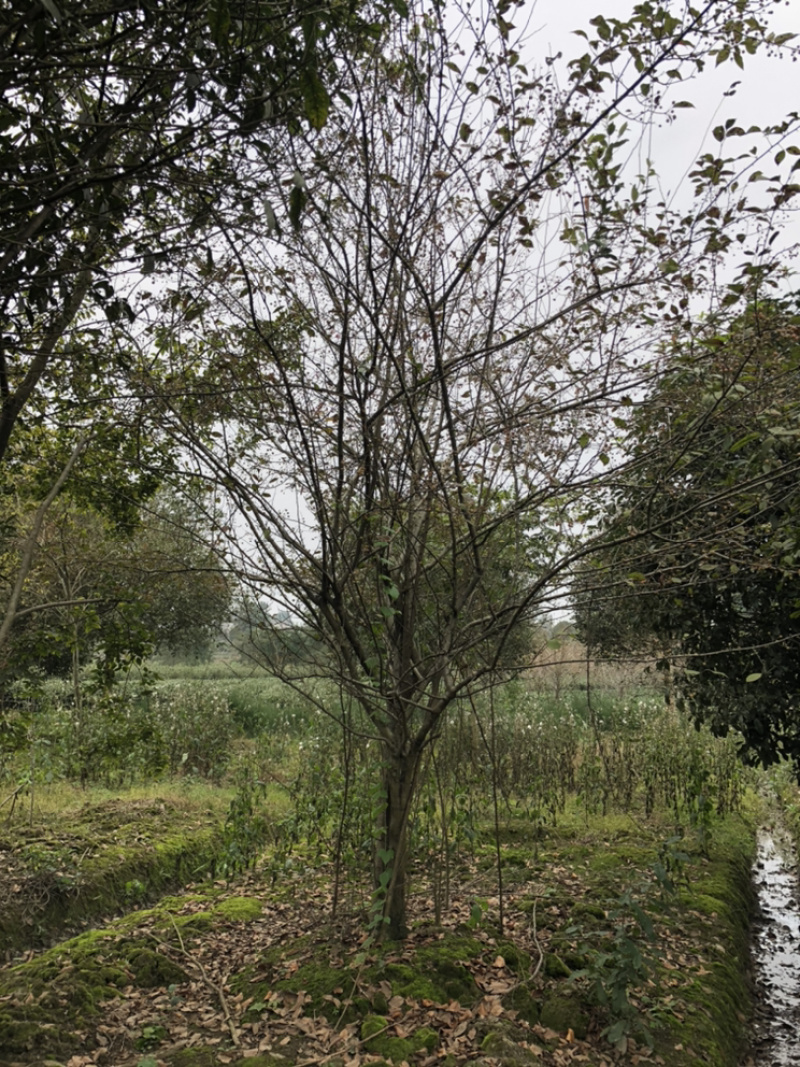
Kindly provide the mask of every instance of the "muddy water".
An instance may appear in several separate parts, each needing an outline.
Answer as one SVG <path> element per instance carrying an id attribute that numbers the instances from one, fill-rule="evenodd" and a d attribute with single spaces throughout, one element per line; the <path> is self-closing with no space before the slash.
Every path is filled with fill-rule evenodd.
<path id="1" fill-rule="evenodd" d="M 797 855 L 788 833 L 778 825 L 759 830 L 757 861 L 754 870 L 754 879 L 761 914 L 753 947 L 757 994 L 755 1031 L 751 1057 L 747 1062 L 758 1067 L 787 1067 L 800 1064 L 800 896 Z"/>

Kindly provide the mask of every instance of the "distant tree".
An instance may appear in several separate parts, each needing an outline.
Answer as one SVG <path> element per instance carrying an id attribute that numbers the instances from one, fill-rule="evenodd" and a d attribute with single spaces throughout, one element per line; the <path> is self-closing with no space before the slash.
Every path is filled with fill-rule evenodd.
<path id="1" fill-rule="evenodd" d="M 598 652 L 629 654 L 649 652 L 665 667 L 676 665 L 678 692 L 696 719 L 709 723 L 716 733 L 740 730 L 751 757 L 769 764 L 784 755 L 800 761 L 800 315 L 794 301 L 755 304 L 721 336 L 710 332 L 696 351 L 678 351 L 669 371 L 636 414 L 627 443 L 637 465 L 605 521 L 605 536 L 612 541 L 634 530 L 638 539 L 597 553 L 583 571 L 574 591 L 581 635 Z"/>
<path id="2" fill-rule="evenodd" d="M 226 616 L 230 600 L 230 585 L 212 548 L 202 543 L 196 515 L 162 494 L 149 503 L 134 530 L 114 525 L 107 517 L 62 495 L 49 509 L 38 535 L 36 558 L 24 584 L 14 627 L 0 659 L 0 680 L 7 682 L 24 675 L 31 666 L 71 677 L 76 704 L 80 706 L 84 668 L 93 665 L 99 684 L 109 684 L 120 670 L 147 657 L 155 648 L 190 649 L 196 654 L 204 650 Z M 6 538 L 3 564 L 11 575 L 18 574 L 14 538 Z M 23 512 L 21 526 L 26 531 L 29 525 Z"/>

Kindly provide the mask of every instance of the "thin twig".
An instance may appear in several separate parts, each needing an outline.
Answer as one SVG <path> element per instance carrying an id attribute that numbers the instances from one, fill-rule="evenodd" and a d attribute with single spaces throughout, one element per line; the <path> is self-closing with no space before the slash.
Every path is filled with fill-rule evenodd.
<path id="1" fill-rule="evenodd" d="M 329 1053 L 297 1063 L 294 1067 L 314 1067 L 317 1065 L 325 1063 L 341 1054 L 341 1050 Z M 355 1045 L 360 1046 L 387 1031 L 392 1024 L 387 1022 L 387 1025 L 364 1038 L 356 1039 Z M 352 1052 L 352 1049 L 347 1050 Z"/>
<path id="2" fill-rule="evenodd" d="M 16 799 L 20 793 L 27 787 L 28 783 L 26 782 L 15 788 L 13 792 L 0 803 L 0 808 L 4 807 L 8 803 L 12 801 L 16 802 Z M 13 810 L 13 806 L 9 816 L 9 820 Z"/>
<path id="3" fill-rule="evenodd" d="M 231 1015 L 224 992 L 221 985 L 213 981 L 208 975 L 201 961 L 190 953 L 186 948 L 180 931 L 172 914 L 168 913 L 179 942 L 180 953 L 198 969 L 204 982 L 218 997 L 234 1046 L 240 1049 L 241 1043 L 238 1031 Z M 170 946 L 151 933 L 151 937 L 168 950 Z"/>
<path id="4" fill-rule="evenodd" d="M 531 920 L 531 930 L 534 943 L 539 954 L 539 959 L 531 976 L 531 980 L 536 978 L 542 966 L 544 959 L 544 953 L 538 938 L 536 925 L 536 912 L 537 902 L 534 898 Z"/>

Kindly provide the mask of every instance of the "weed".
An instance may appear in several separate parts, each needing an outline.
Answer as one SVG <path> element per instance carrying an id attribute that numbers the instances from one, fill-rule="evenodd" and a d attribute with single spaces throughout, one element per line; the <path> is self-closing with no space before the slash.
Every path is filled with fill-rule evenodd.
<path id="1" fill-rule="evenodd" d="M 610 911 L 609 917 L 615 924 L 609 943 L 599 947 L 586 943 L 580 949 L 588 960 L 586 968 L 572 973 L 571 979 L 588 978 L 590 998 L 610 1015 L 611 1021 L 604 1031 L 607 1040 L 621 1051 L 626 1052 L 629 1037 L 641 1037 L 652 1049 L 653 1039 L 638 1009 L 629 998 L 632 990 L 641 989 L 649 979 L 652 969 L 652 962 L 643 948 L 643 940 L 652 944 L 655 940 L 655 932 L 652 921 L 636 898 L 633 889 L 627 888 L 618 898 L 615 908 Z M 573 927 L 569 933 L 577 933 L 579 928 Z"/>

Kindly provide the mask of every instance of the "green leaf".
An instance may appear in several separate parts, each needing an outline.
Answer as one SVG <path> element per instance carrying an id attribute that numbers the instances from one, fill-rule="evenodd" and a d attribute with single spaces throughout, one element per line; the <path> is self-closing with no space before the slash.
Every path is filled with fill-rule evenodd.
<path id="1" fill-rule="evenodd" d="M 738 452 L 748 444 L 759 438 L 759 434 L 755 432 L 749 432 L 739 439 L 729 447 L 729 452 L 734 453 Z"/>
<path id="2" fill-rule="evenodd" d="M 757 673 L 752 673 L 748 675 L 745 679 L 745 683 L 750 683 L 758 681 L 762 676 L 762 672 L 755 672 Z"/>
<path id="3" fill-rule="evenodd" d="M 291 223 L 295 231 L 299 231 L 302 214 L 307 201 L 307 196 L 304 189 L 298 186 L 294 186 L 290 192 L 289 201 L 289 215 Z"/>
<path id="4" fill-rule="evenodd" d="M 619 1020 L 606 1030 L 606 1036 L 608 1041 L 612 1044 L 616 1045 L 625 1035 L 627 1020 Z"/>
<path id="5" fill-rule="evenodd" d="M 41 0 L 43 8 L 47 11 L 58 24 L 60 24 L 62 20 L 62 16 L 60 11 L 56 4 L 51 0 Z"/>
<path id="6" fill-rule="evenodd" d="M 389 864 L 394 857 L 394 850 L 390 849 L 380 849 L 377 854 L 379 859 L 385 866 Z"/>
<path id="7" fill-rule="evenodd" d="M 220 48 L 227 48 L 230 25 L 230 13 L 227 0 L 212 0 L 209 10 L 209 26 L 214 43 Z"/>
<path id="8" fill-rule="evenodd" d="M 313 128 L 318 130 L 323 128 L 327 120 L 330 107 L 330 98 L 323 84 L 316 71 L 310 68 L 304 68 L 300 73 L 300 84 L 302 93 L 305 114 Z"/>

